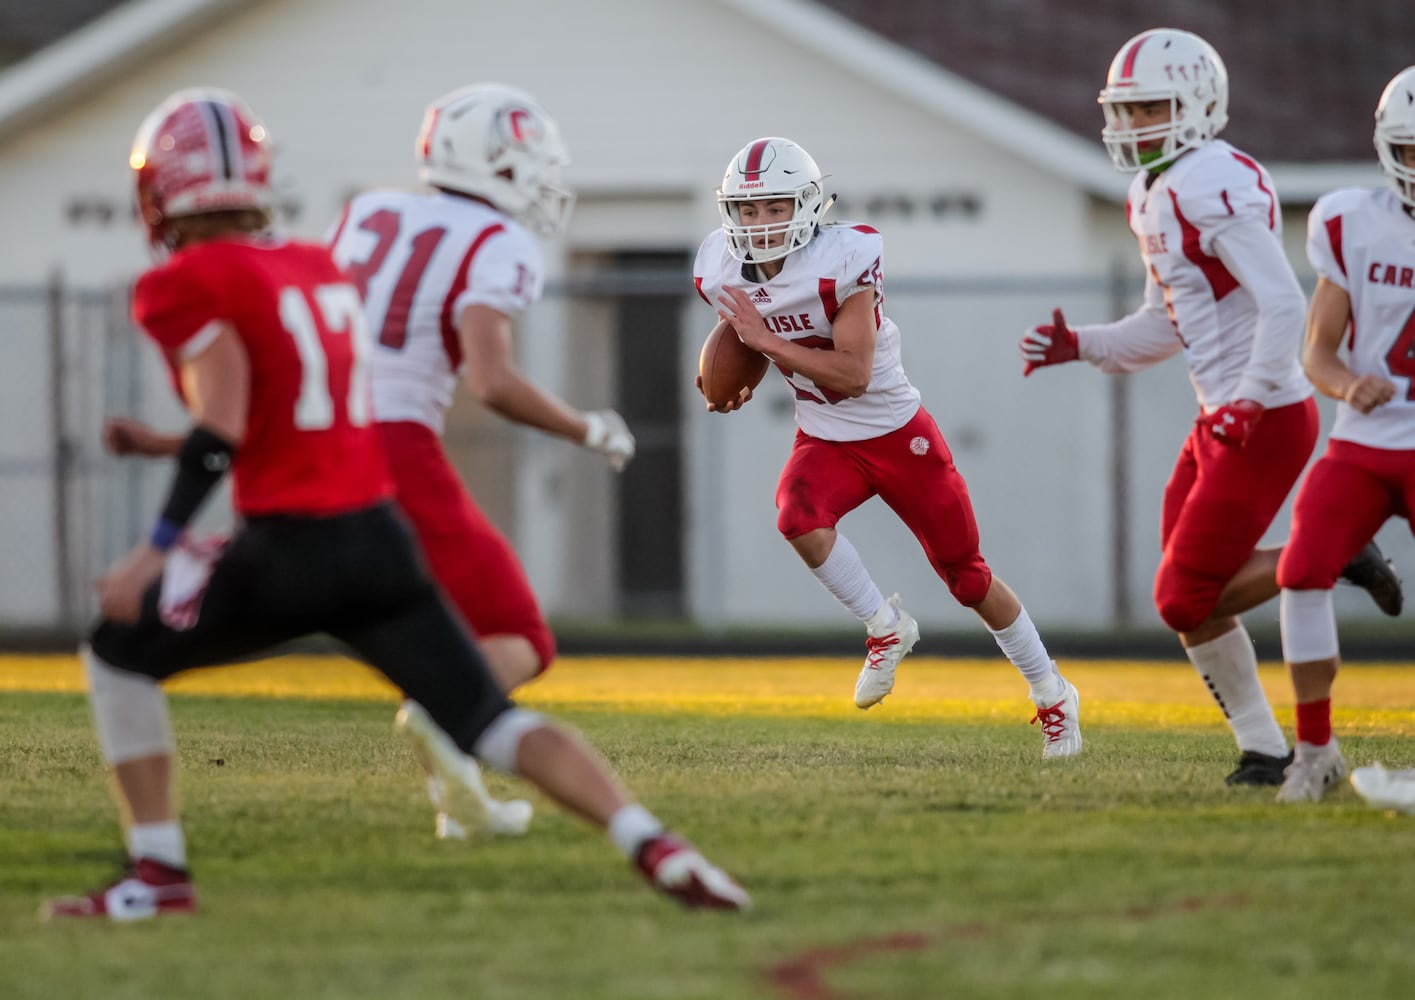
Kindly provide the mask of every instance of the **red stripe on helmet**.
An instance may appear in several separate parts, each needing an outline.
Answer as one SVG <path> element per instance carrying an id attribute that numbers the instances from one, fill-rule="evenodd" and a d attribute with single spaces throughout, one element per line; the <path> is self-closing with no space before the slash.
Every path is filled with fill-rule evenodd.
<path id="1" fill-rule="evenodd" d="M 756 142 L 749 148 L 744 166 L 744 179 L 748 181 L 759 181 L 763 157 L 770 140 L 764 139 Z"/>
<path id="2" fill-rule="evenodd" d="M 1149 36 L 1145 35 L 1135 41 L 1125 56 L 1121 69 L 1120 80 L 1131 81 L 1133 77 L 1135 63 L 1140 49 L 1145 42 L 1149 40 Z"/>
<path id="3" fill-rule="evenodd" d="M 438 107 L 428 108 L 418 141 L 417 155 L 421 161 L 425 161 L 429 158 L 433 134 L 442 109 Z"/>

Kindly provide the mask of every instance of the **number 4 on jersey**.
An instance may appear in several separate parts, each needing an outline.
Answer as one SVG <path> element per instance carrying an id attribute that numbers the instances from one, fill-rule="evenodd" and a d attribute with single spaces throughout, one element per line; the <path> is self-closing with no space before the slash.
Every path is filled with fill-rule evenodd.
<path id="1" fill-rule="evenodd" d="M 1415 401 L 1415 310 L 1413 310 L 1385 359 L 1389 371 L 1394 375 L 1404 377 L 1407 381 L 1406 399 Z"/>
<path id="2" fill-rule="evenodd" d="M 351 284 L 319 285 L 314 292 L 314 304 L 320 313 L 317 321 L 307 296 L 297 287 L 285 287 L 280 294 L 279 309 L 282 325 L 294 341 L 301 363 L 301 386 L 295 409 L 294 426 L 301 430 L 324 430 L 333 426 L 335 414 L 325 349 L 321 337 L 321 328 L 328 334 L 345 334 L 349 336 L 353 358 L 346 403 L 349 423 L 355 426 L 368 425 L 371 416 L 368 368 L 371 342 L 358 293 Z"/>

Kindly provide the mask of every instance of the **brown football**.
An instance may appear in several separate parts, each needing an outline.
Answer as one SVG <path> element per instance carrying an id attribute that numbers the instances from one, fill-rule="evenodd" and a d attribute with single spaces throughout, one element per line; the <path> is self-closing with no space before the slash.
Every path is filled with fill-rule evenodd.
<path id="1" fill-rule="evenodd" d="M 702 348 L 699 363 L 703 394 L 707 401 L 719 406 L 738 398 L 743 387 L 755 388 L 763 378 L 769 366 L 769 359 L 764 355 L 745 346 L 727 320 L 720 320 L 709 334 Z"/>

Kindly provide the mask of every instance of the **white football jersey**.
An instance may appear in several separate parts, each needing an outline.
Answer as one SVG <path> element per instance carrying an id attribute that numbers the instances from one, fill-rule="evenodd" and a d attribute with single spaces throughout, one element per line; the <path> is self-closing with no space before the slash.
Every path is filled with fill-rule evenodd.
<path id="1" fill-rule="evenodd" d="M 1393 399 L 1365 416 L 1341 401 L 1330 437 L 1382 449 L 1415 450 L 1415 220 L 1405 211 L 1394 189 L 1384 187 L 1377 189 L 1342 189 L 1321 197 L 1309 215 L 1307 249 L 1310 262 L 1319 275 L 1344 289 L 1350 297 L 1352 320 L 1348 333 L 1348 365 L 1355 374 L 1378 374 L 1390 379 L 1398 388 Z"/>
<path id="2" fill-rule="evenodd" d="M 1281 238 L 1281 210 L 1270 175 L 1258 162 L 1221 140 L 1214 140 L 1182 156 L 1158 176 L 1140 170 L 1131 185 L 1126 202 L 1127 221 L 1138 241 L 1147 273 L 1162 294 L 1167 314 L 1182 344 L 1198 400 L 1208 410 L 1233 400 L 1243 371 L 1252 356 L 1259 308 L 1252 294 L 1242 286 L 1214 252 L 1213 237 L 1238 222 L 1259 222 Z M 1270 409 L 1299 402 L 1312 394 L 1295 350 L 1289 364 L 1285 362 L 1264 402 Z"/>
<path id="3" fill-rule="evenodd" d="M 541 296 L 544 280 L 542 257 L 536 239 L 516 221 L 484 203 L 445 193 L 378 190 L 360 194 L 350 202 L 328 241 L 334 257 L 360 291 L 375 345 L 370 367 L 375 420 L 420 422 L 441 434 L 463 360 L 457 321 L 464 307 L 475 304 L 488 306 L 511 316 L 522 311 Z"/>
<path id="4" fill-rule="evenodd" d="M 832 323 L 840 304 L 855 293 L 872 295 L 878 327 L 871 379 L 865 393 L 855 399 L 817 385 L 801 374 L 778 368 L 795 393 L 797 425 L 807 434 L 825 440 L 852 441 L 878 437 L 898 429 L 912 418 L 920 406 L 920 394 L 908 380 L 902 367 L 899 329 L 883 314 L 882 237 L 871 227 L 846 223 L 825 224 L 807 246 L 786 256 L 780 274 L 763 283 L 743 275 L 755 272 L 754 266 L 741 263 L 730 254 L 724 230 L 716 229 L 703 240 L 694 265 L 694 280 L 700 295 L 716 309 L 723 287 L 732 286 L 747 292 L 770 329 L 782 337 L 815 349 L 834 350 Z"/>

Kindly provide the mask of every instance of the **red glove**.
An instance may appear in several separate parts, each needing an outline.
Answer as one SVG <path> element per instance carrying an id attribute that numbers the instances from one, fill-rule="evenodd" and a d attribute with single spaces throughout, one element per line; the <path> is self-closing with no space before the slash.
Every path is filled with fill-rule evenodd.
<path id="1" fill-rule="evenodd" d="M 1224 406 L 1203 418 L 1212 436 L 1217 440 L 1227 446 L 1236 449 L 1241 449 L 1252 434 L 1264 412 L 1264 407 L 1257 402 L 1249 399 L 1238 399 Z"/>
<path id="2" fill-rule="evenodd" d="M 1067 326 L 1061 308 L 1053 310 L 1053 324 L 1033 327 L 1024 336 L 1018 346 L 1025 363 L 1023 377 L 1030 375 L 1037 368 L 1079 360 L 1079 345 L 1076 333 Z"/>

